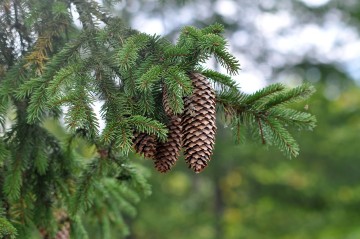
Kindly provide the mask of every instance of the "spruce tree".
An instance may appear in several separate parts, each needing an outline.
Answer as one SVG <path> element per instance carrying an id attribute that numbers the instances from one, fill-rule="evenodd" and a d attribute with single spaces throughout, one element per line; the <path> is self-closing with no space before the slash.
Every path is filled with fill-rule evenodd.
<path id="1" fill-rule="evenodd" d="M 135 167 L 129 155 L 131 151 L 152 159 L 157 170 L 161 172 L 168 172 L 178 159 L 182 146 L 187 164 L 196 172 L 203 170 L 210 160 L 215 140 L 215 118 L 216 110 L 221 121 L 230 125 L 237 142 L 248 132 L 266 144 L 273 144 L 290 157 L 298 156 L 299 149 L 298 144 L 289 132 L 289 125 L 302 129 L 312 129 L 315 125 L 315 118 L 311 114 L 291 108 L 291 104 L 308 98 L 315 89 L 306 84 L 290 89 L 280 84 L 274 84 L 252 94 L 243 93 L 231 76 L 238 73 L 240 69 L 239 61 L 227 50 L 222 25 L 216 24 L 200 29 L 187 25 L 180 32 L 178 40 L 174 43 L 159 35 L 149 35 L 130 28 L 95 1 L 89 0 L 5 0 L 0 3 L 0 181 L 1 188 L 0 233 L 1 238 L 70 238 L 89 238 L 83 222 L 93 222 L 99 229 L 102 238 L 111 238 L 110 228 L 114 226 L 121 229 L 122 236 L 129 233 L 125 221 L 136 213 L 134 206 L 142 195 L 147 195 L 151 192 L 143 169 Z M 228 76 L 204 67 L 204 63 L 213 56 L 228 71 Z M 101 115 L 105 125 L 103 130 L 99 130 L 99 121 L 94 110 L 94 102 L 102 102 Z M 76 27 L 74 13 L 78 13 L 81 27 Z M 117 1 L 106 1 L 107 6 Z"/>

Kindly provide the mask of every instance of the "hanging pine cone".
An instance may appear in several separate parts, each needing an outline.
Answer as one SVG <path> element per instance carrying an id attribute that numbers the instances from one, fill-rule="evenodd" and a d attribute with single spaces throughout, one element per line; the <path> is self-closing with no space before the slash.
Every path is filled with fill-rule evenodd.
<path id="1" fill-rule="evenodd" d="M 186 162 L 196 173 L 201 172 L 206 167 L 212 153 L 215 141 L 216 123 L 215 117 L 216 113 L 215 108 L 215 93 L 210 84 L 204 76 L 198 73 L 191 73 L 190 77 L 194 86 L 194 90 L 192 95 L 184 99 L 184 111 L 182 117 L 183 146 L 185 150 L 184 154 Z"/>
<path id="2" fill-rule="evenodd" d="M 167 141 L 164 143 L 159 142 L 157 146 L 155 158 L 154 163 L 156 169 L 160 172 L 164 173 L 170 170 L 171 168 L 176 162 L 179 156 L 180 151 L 181 147 L 181 118 L 176 115 L 172 115 L 170 119 L 168 126 L 169 131 Z"/>
<path id="3" fill-rule="evenodd" d="M 170 105 L 167 92 L 166 86 L 163 86 L 163 97 L 162 99 L 164 111 L 165 111 L 166 115 L 171 116 L 173 115 L 173 112 L 170 106 Z"/>
<path id="4" fill-rule="evenodd" d="M 156 137 L 152 135 L 149 135 L 145 133 L 137 133 L 137 131 L 134 135 L 133 144 L 133 146 L 136 152 L 141 155 L 145 157 L 145 158 L 149 158 L 153 159 L 155 158 L 156 146 Z"/>

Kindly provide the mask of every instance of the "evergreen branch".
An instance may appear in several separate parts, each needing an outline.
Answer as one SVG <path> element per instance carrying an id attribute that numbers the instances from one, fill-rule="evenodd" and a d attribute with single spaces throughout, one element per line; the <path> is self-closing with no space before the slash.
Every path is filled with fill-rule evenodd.
<path id="1" fill-rule="evenodd" d="M 81 71 L 81 69 L 75 65 L 70 65 L 68 66 L 61 69 L 61 70 L 57 72 L 52 81 L 48 84 L 47 91 L 48 94 L 47 95 L 49 99 L 53 96 L 61 92 L 61 86 L 64 85 L 68 84 L 71 79 L 73 78 L 69 77 L 74 74 L 76 72 Z"/>
<path id="2" fill-rule="evenodd" d="M 37 89 L 32 95 L 30 99 L 29 105 L 27 109 L 27 114 L 28 112 L 27 119 L 28 123 L 31 124 L 42 118 L 43 114 L 44 115 L 47 108 L 47 102 L 45 84 L 41 84 Z"/>
<path id="3" fill-rule="evenodd" d="M 242 122 L 240 117 L 235 116 L 231 119 L 230 124 L 231 122 L 231 129 L 234 135 L 236 145 L 237 144 L 239 144 L 244 141 L 244 134 L 242 129 Z"/>
<path id="4" fill-rule="evenodd" d="M 220 50 L 224 50 L 226 43 L 225 39 L 221 36 L 214 34 L 210 33 L 208 34 L 201 34 L 201 36 L 199 38 L 199 43 L 200 47 L 202 50 L 211 54 L 213 54 Z"/>
<path id="5" fill-rule="evenodd" d="M 8 105 L 9 105 L 8 100 L 2 99 L 0 97 L 0 129 L 5 129 L 6 113 L 7 113 Z"/>
<path id="6" fill-rule="evenodd" d="M 35 158 L 34 165 L 39 175 L 43 175 L 45 174 L 47 170 L 49 165 L 48 154 L 46 151 L 46 146 L 44 142 L 42 142 L 37 145 L 37 153 Z"/>
<path id="7" fill-rule="evenodd" d="M 153 115 L 155 110 L 155 101 L 154 96 L 151 94 L 152 93 L 147 91 L 145 92 L 139 96 L 138 105 L 138 109 L 136 110 L 136 114 L 137 113 L 145 115 Z"/>
<path id="8" fill-rule="evenodd" d="M 4 161 L 10 157 L 10 152 L 7 148 L 5 143 L 3 142 L 1 138 L 0 139 L 0 166 L 3 162 Z"/>
<path id="9" fill-rule="evenodd" d="M 16 229 L 8 220 L 4 218 L 0 218 L 0 238 L 4 238 L 15 239 L 17 235 L 18 234 Z"/>
<path id="10" fill-rule="evenodd" d="M 125 198 L 122 190 L 119 189 L 123 188 L 127 188 L 129 193 L 130 192 L 135 193 L 134 191 L 127 187 L 125 187 L 117 182 L 116 179 L 112 178 L 106 178 L 103 180 L 105 188 L 107 189 L 108 195 L 110 198 L 114 199 L 109 202 L 114 212 L 123 212 L 128 215 L 133 216 L 137 215 L 136 214 L 136 209 L 133 205 L 132 203 L 136 203 L 139 202 L 139 197 L 137 197 L 137 200 L 132 201 L 129 201 L 129 198 Z M 115 210 L 115 209 L 119 209 L 120 210 Z"/>
<path id="11" fill-rule="evenodd" d="M 258 116 L 257 120 L 258 124 L 261 137 L 262 143 L 263 144 L 264 144 L 265 146 L 266 142 L 263 129 L 262 123 L 260 118 Z"/>
<path id="12" fill-rule="evenodd" d="M 1 78 L 0 91 L 0 102 L 12 97 L 14 92 L 18 89 L 20 85 L 28 79 L 28 78 L 34 76 L 24 67 L 25 63 L 22 59 L 17 64 L 13 66 L 8 70 L 7 71 L 5 76 L 2 80 Z"/>
<path id="13" fill-rule="evenodd" d="M 219 73 L 219 72 L 208 69 L 204 70 L 200 70 L 203 75 L 217 83 L 221 87 L 225 86 L 235 90 L 236 88 L 237 90 L 239 86 L 238 85 L 232 78 L 226 75 Z"/>
<path id="14" fill-rule="evenodd" d="M 149 35 L 143 34 L 136 34 L 126 39 L 126 41 L 123 45 L 118 52 L 118 60 L 120 68 L 123 72 L 128 70 L 135 65 L 137 59 L 138 59 L 139 55 L 139 51 L 142 50 L 150 39 Z"/>
<path id="15" fill-rule="evenodd" d="M 166 100 L 171 110 L 174 114 L 179 114 L 183 112 L 184 104 L 183 100 L 183 96 L 184 94 L 176 86 L 174 87 L 168 86 L 170 85 L 165 84 L 164 88 L 163 98 L 164 97 L 166 97 Z M 165 83 L 166 83 L 167 83 L 166 77 L 165 79 Z M 164 98 L 163 101 L 164 103 Z"/>
<path id="16" fill-rule="evenodd" d="M 167 89 L 174 89 L 174 91 L 178 91 L 178 92 L 181 96 L 185 95 L 189 95 L 192 93 L 193 89 L 192 83 L 190 79 L 187 74 L 177 67 L 169 67 L 166 71 L 164 78 L 167 86 Z"/>
<path id="17" fill-rule="evenodd" d="M 260 90 L 259 90 L 252 94 L 247 97 L 245 101 L 246 104 L 251 104 L 257 101 L 267 97 L 272 96 L 277 93 L 281 92 L 286 88 L 281 84 L 277 83 L 268 86 Z"/>
<path id="18" fill-rule="evenodd" d="M 301 112 L 296 110 L 285 108 L 274 107 L 270 109 L 269 108 L 268 114 L 270 117 L 274 117 L 275 118 L 284 124 L 287 124 L 295 126 L 301 129 L 305 129 L 312 130 L 316 125 L 316 120 L 315 116 L 314 116 L 309 113 L 305 112 Z"/>
<path id="19" fill-rule="evenodd" d="M 132 188 L 136 190 L 145 196 L 149 196 L 151 193 L 151 187 L 147 182 L 144 172 L 139 171 L 139 169 L 134 167 L 134 166 L 128 164 L 124 164 L 124 162 L 118 159 L 114 159 L 114 161 L 119 167 L 121 171 L 120 172 L 118 178 L 125 187 L 125 184 L 128 188 Z"/>
<path id="20" fill-rule="evenodd" d="M 87 12 L 90 16 L 90 13 L 97 17 L 97 18 L 105 23 L 109 23 L 110 18 L 103 8 L 100 6 L 98 2 L 92 0 L 88 1 L 84 1 L 72 0 L 70 1 L 79 8 L 81 9 L 79 13 L 81 15 L 82 12 Z M 88 22 L 87 18 L 85 18 L 83 23 L 87 23 Z"/>
<path id="21" fill-rule="evenodd" d="M 153 84 L 159 80 L 162 73 L 162 67 L 158 65 L 154 65 L 137 80 L 136 81 L 137 89 L 138 89 L 143 92 L 150 91 Z"/>
<path id="22" fill-rule="evenodd" d="M 202 33 L 205 34 L 210 34 L 210 33 L 218 35 L 222 34 L 224 31 L 225 30 L 223 25 L 219 23 L 214 23 L 216 24 L 213 24 L 202 29 L 201 30 Z"/>
<path id="23" fill-rule="evenodd" d="M 79 212 L 87 210 L 92 204 L 94 192 L 95 187 L 98 182 L 99 178 L 100 178 L 106 173 L 109 163 L 106 158 L 98 157 L 93 159 L 86 167 L 83 172 L 79 180 L 77 189 L 72 199 L 72 202 L 70 206 L 69 212 L 72 217 L 76 215 Z"/>
<path id="24" fill-rule="evenodd" d="M 279 99 L 284 100 L 283 103 L 278 103 L 281 105 L 291 101 L 291 102 L 298 101 L 309 96 L 309 94 L 313 91 L 305 86 L 290 92 L 284 91 L 282 85 L 274 85 L 250 95 L 245 95 L 237 91 L 227 90 L 228 91 L 217 92 L 216 101 L 221 105 L 225 113 L 229 116 L 233 126 L 233 129 L 237 130 L 239 121 L 247 127 L 253 127 L 254 123 L 257 123 L 260 136 L 263 143 L 273 143 L 281 149 L 288 157 L 298 156 L 299 146 L 290 134 L 285 128 L 284 125 L 292 125 L 304 129 L 311 129 L 315 127 L 316 121 L 315 117 L 308 113 L 285 108 L 274 105 L 271 109 L 263 106 L 270 106 L 269 101 L 280 95 Z M 234 135 L 238 135 L 236 131 Z"/>
<path id="25" fill-rule="evenodd" d="M 103 131 L 101 135 L 101 141 L 107 144 L 111 143 L 114 139 L 115 141 L 116 134 L 116 130 L 118 123 L 119 122 L 113 121 L 112 121 L 108 123 L 107 124 Z"/>
<path id="26" fill-rule="evenodd" d="M 132 147 L 133 130 L 132 129 L 130 125 L 126 122 L 120 122 L 116 127 L 115 141 L 115 145 L 123 155 L 127 155 L 131 149 Z"/>
<path id="27" fill-rule="evenodd" d="M 315 88 L 312 86 L 308 84 L 304 84 L 289 90 L 280 93 L 275 95 L 265 103 L 263 107 L 264 109 L 268 109 L 278 105 L 282 105 L 292 103 L 298 102 L 302 100 L 306 99 L 315 92 Z"/>
<path id="28" fill-rule="evenodd" d="M 88 239 L 88 235 L 84 226 L 82 222 L 82 220 L 79 215 L 76 215 L 72 217 L 70 221 L 71 230 L 69 231 L 71 232 L 70 236 L 72 236 L 69 238 L 80 239 Z"/>
<path id="29" fill-rule="evenodd" d="M 299 151 L 299 147 L 296 141 L 295 140 L 287 130 L 275 119 L 271 117 L 264 117 L 260 119 L 263 124 L 264 130 L 264 136 L 269 139 L 268 140 L 268 141 L 273 143 L 282 151 L 289 157 L 295 157 L 298 155 Z"/>
<path id="30" fill-rule="evenodd" d="M 66 44 L 60 52 L 53 56 L 51 60 L 45 65 L 45 70 L 41 77 L 44 81 L 45 82 L 51 81 L 56 73 L 75 55 L 78 54 L 80 48 L 88 43 L 90 37 L 92 32 L 90 31 L 83 31 L 76 39 Z"/>
<path id="31" fill-rule="evenodd" d="M 15 98 L 18 100 L 22 100 L 26 98 L 31 96 L 31 95 L 34 90 L 39 88 L 43 84 L 43 80 L 40 78 L 34 78 L 27 81 L 20 85 L 20 86 L 15 93 Z"/>
<path id="32" fill-rule="evenodd" d="M 220 64 L 221 66 L 225 67 L 225 68 L 229 74 L 236 75 L 241 70 L 240 65 L 238 61 L 235 56 L 232 55 L 224 49 L 219 48 L 215 48 L 215 54 L 214 54 L 216 59 Z"/>
<path id="33" fill-rule="evenodd" d="M 187 57 L 191 55 L 188 48 L 189 47 L 176 45 L 170 45 L 165 47 L 164 48 L 164 55 L 165 59 L 175 63 L 178 62 L 176 61 L 182 58 L 180 57 Z"/>
<path id="34" fill-rule="evenodd" d="M 27 127 L 17 125 L 12 129 L 12 133 L 17 133 L 9 144 L 11 152 L 12 160 L 8 165 L 8 169 L 5 174 L 5 180 L 3 185 L 3 189 L 7 197 L 12 201 L 18 200 L 20 197 L 20 193 L 23 183 L 23 172 L 25 171 L 33 150 L 33 145 L 29 136 L 32 132 L 32 127 Z"/>
<path id="35" fill-rule="evenodd" d="M 128 118 L 127 121 L 134 126 L 136 130 L 141 133 L 144 133 L 156 135 L 162 142 L 166 141 L 168 131 L 165 125 L 155 120 L 139 115 L 135 115 Z"/>

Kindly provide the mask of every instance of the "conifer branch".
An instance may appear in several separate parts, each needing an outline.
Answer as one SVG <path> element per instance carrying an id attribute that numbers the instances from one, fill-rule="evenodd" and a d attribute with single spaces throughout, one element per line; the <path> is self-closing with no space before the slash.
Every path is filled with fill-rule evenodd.
<path id="1" fill-rule="evenodd" d="M 216 99 L 218 103 L 222 105 L 224 110 L 229 113 L 230 121 L 236 122 L 238 116 L 241 122 L 249 127 L 253 127 L 254 119 L 257 124 L 260 136 L 263 144 L 267 142 L 274 144 L 289 157 L 297 157 L 299 148 L 296 142 L 283 125 L 292 125 L 304 129 L 311 129 L 315 127 L 316 121 L 315 117 L 308 113 L 296 111 L 291 109 L 285 108 L 286 104 L 293 102 L 298 102 L 309 97 L 314 92 L 313 88 L 307 85 L 303 85 L 293 89 L 287 90 L 281 84 L 275 84 L 267 87 L 250 95 L 246 95 L 234 90 L 224 90 L 219 92 Z M 234 135 L 238 135 L 237 131 Z"/>

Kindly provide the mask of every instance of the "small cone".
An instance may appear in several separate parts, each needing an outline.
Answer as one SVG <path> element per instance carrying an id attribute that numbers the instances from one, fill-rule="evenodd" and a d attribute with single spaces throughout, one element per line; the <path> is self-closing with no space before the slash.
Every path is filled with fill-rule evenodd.
<path id="1" fill-rule="evenodd" d="M 134 135 L 133 146 L 136 152 L 137 153 L 145 157 L 146 158 L 154 159 L 155 158 L 156 146 L 156 137 L 152 135 L 149 135 L 145 133 L 137 133 L 137 131 Z"/>
<path id="2" fill-rule="evenodd" d="M 184 111 L 182 117 L 183 146 L 185 150 L 184 154 L 186 163 L 197 173 L 201 172 L 207 165 L 213 150 L 215 140 L 216 124 L 215 126 L 216 121 L 215 114 L 216 116 L 215 105 L 215 93 L 210 84 L 204 76 L 198 73 L 191 73 L 190 77 L 194 86 L 194 90 L 192 95 L 184 99 Z"/>
<path id="3" fill-rule="evenodd" d="M 154 163 L 156 169 L 160 172 L 164 173 L 170 170 L 171 168 L 176 162 L 179 156 L 180 151 L 181 147 L 181 118 L 176 115 L 172 115 L 170 119 L 168 126 L 169 131 L 167 141 L 164 143 L 159 142 L 157 146 L 155 158 Z"/>

